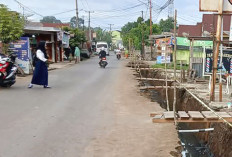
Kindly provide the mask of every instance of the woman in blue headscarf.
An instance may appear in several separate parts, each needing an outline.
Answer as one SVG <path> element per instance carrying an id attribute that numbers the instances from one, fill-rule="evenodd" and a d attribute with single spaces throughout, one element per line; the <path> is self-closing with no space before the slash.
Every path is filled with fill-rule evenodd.
<path id="1" fill-rule="evenodd" d="M 28 88 L 32 88 L 33 86 L 33 84 L 38 85 L 43 85 L 45 89 L 46 88 L 50 88 L 52 87 L 48 86 L 48 72 L 47 61 L 48 57 L 46 51 L 46 42 L 44 41 L 40 41 L 38 47 L 37 46 L 36 56 L 37 60 L 36 58 L 35 68 L 33 73 L 33 77 L 31 82 L 28 87 Z"/>

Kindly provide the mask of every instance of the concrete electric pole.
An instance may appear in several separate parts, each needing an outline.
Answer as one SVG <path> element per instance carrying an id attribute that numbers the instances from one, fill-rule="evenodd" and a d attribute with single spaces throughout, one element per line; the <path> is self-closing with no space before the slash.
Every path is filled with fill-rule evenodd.
<path id="1" fill-rule="evenodd" d="M 151 0 L 150 1 L 150 37 L 152 34 L 152 4 Z M 152 49 L 152 41 L 150 41 L 151 55 L 151 60 L 153 56 Z"/>
<path id="2" fill-rule="evenodd" d="M 91 38 L 91 33 L 90 20 L 90 14 L 95 12 L 91 11 L 85 11 L 89 13 L 89 19 L 88 23 L 89 37 L 89 41 L 93 40 Z"/>
<path id="3" fill-rule="evenodd" d="M 111 50 L 112 48 L 112 26 L 115 24 L 107 24 L 110 25 L 110 31 L 111 43 Z"/>
<path id="4" fill-rule="evenodd" d="M 78 15 L 78 1 L 76 0 L 76 28 L 78 28 L 78 20 L 79 22 Z"/>

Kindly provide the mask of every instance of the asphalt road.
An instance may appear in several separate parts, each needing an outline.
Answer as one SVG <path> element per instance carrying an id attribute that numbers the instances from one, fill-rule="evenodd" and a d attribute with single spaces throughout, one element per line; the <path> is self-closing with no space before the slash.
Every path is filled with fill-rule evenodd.
<path id="1" fill-rule="evenodd" d="M 104 133 L 97 130 L 109 127 L 113 125 L 114 117 L 112 113 L 114 112 L 114 106 L 108 106 L 112 104 L 114 93 L 114 86 L 118 79 L 119 68 L 122 68 L 122 60 L 118 61 L 113 53 L 108 59 L 109 65 L 104 69 L 98 67 L 98 58 L 94 57 L 79 64 L 69 67 L 49 72 L 49 84 L 53 87 L 50 89 L 45 89 L 39 86 L 35 86 L 31 89 L 27 89 L 27 85 L 29 84 L 31 77 L 18 79 L 15 85 L 8 89 L 0 88 L 0 157 L 80 157 L 86 145 L 98 135 Z"/>

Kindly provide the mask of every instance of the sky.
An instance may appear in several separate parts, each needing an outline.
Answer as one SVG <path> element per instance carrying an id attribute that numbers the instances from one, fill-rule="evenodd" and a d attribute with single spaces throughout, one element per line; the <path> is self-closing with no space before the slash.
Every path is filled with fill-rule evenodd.
<path id="1" fill-rule="evenodd" d="M 100 27 L 109 31 L 110 25 L 108 24 L 112 24 L 112 30 L 118 30 L 127 23 L 136 21 L 139 16 L 142 16 L 142 10 L 144 12 L 144 16 L 145 20 L 149 18 L 148 0 L 77 0 L 78 2 L 79 17 L 84 17 L 85 21 L 85 25 L 88 25 L 88 17 L 89 19 L 88 11 L 91 11 L 91 27 Z M 0 4 L 5 4 L 10 10 L 19 12 L 27 16 L 29 20 L 37 22 L 45 16 L 54 16 L 60 20 L 64 23 L 69 22 L 72 17 L 75 16 L 75 4 L 76 0 L 0 0 Z M 189 24 L 193 25 L 201 21 L 202 16 L 202 12 L 199 12 L 199 0 L 174 0 L 174 7 L 177 11 L 177 17 L 178 24 Z M 162 19 L 167 19 L 168 15 L 168 7 L 160 12 L 159 13 L 159 8 L 163 6 L 168 0 L 152 0 L 152 18 L 154 23 L 158 23 Z M 20 5 L 17 1 L 21 3 Z"/>

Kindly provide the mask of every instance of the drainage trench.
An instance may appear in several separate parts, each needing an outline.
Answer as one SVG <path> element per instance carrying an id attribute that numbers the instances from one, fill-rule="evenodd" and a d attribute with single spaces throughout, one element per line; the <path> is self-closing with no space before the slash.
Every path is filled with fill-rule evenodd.
<path id="1" fill-rule="evenodd" d="M 208 133 L 178 133 L 181 145 L 182 145 L 182 151 L 181 153 L 183 157 L 214 157 L 213 153 L 210 150 L 207 144 L 208 139 L 205 139 L 208 137 Z M 151 81 L 145 80 L 147 81 L 140 81 L 140 86 L 164 86 L 164 88 L 154 90 L 154 89 L 145 90 L 141 90 L 141 94 L 145 96 L 150 98 L 152 102 L 156 102 L 159 103 L 162 108 L 167 109 L 166 95 L 165 82 L 163 81 Z M 201 111 L 206 110 L 202 105 L 189 94 L 187 93 L 185 89 L 179 88 L 177 90 L 177 104 L 176 109 L 180 111 Z M 184 130 L 199 129 L 206 128 L 206 124 L 204 123 L 195 123 L 191 124 L 183 123 L 179 123 L 177 127 L 178 130 Z M 143 77 L 152 78 L 156 78 L 160 79 L 165 78 L 158 72 L 141 71 L 142 78 Z M 173 110 L 172 103 L 173 105 L 173 92 L 174 90 L 169 88 L 168 91 L 170 110 Z M 172 84 L 168 82 L 168 86 L 172 86 Z"/>

